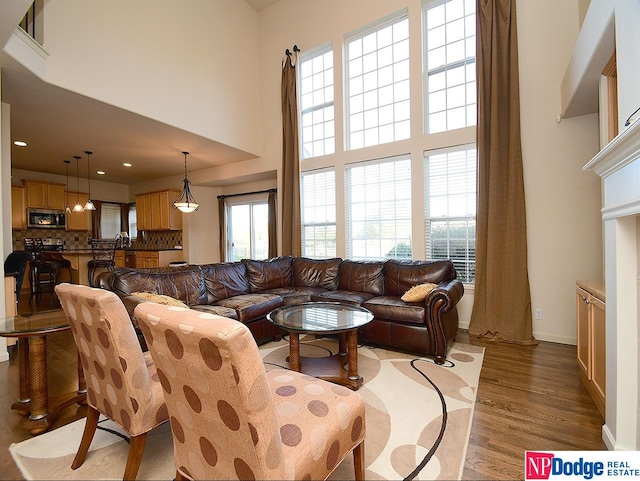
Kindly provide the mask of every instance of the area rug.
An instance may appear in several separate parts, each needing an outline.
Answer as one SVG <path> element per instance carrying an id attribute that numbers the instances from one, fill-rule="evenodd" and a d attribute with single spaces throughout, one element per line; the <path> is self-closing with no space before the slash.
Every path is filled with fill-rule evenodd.
<path id="1" fill-rule="evenodd" d="M 436 365 L 432 359 L 364 346 L 359 347 L 358 367 L 364 383 L 358 392 L 366 402 L 365 475 L 367 480 L 428 479 L 461 479 L 472 420 L 477 387 L 484 354 L 483 348 L 454 342 L 444 366 Z M 102 420 L 84 464 L 74 472 L 70 467 L 82 435 L 84 419 L 9 447 L 11 454 L 27 480 L 121 480 L 128 449 L 123 431 L 111 421 Z M 172 480 L 175 476 L 170 428 L 168 423 L 149 433 L 137 479 L 150 480 Z M 284 340 L 262 346 L 261 351 L 266 368 L 287 367 L 288 343 Z M 308 336 L 301 341 L 301 355 L 312 357 L 336 352 L 337 345 L 332 339 L 316 339 Z M 328 479 L 354 479 L 352 459 L 349 455 Z"/>

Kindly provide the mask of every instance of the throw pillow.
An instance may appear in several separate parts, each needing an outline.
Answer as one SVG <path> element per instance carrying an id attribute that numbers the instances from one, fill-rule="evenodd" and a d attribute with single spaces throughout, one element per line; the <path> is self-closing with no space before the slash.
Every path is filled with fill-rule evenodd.
<path id="1" fill-rule="evenodd" d="M 139 297 L 160 304 L 179 307 L 188 308 L 186 304 L 179 300 L 169 296 L 158 294 L 146 292 L 135 292 L 130 295 Z"/>
<path id="2" fill-rule="evenodd" d="M 405 302 L 420 302 L 425 300 L 427 296 L 433 289 L 437 287 L 437 284 L 431 283 L 424 283 L 412 287 L 400 298 Z"/>

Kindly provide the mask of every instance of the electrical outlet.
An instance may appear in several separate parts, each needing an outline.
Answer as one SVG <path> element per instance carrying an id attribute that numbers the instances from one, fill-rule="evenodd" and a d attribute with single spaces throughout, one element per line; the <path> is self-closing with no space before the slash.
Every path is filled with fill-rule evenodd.
<path id="1" fill-rule="evenodd" d="M 536 308 L 535 311 L 535 319 L 538 320 L 542 320 L 543 318 L 543 310 L 540 308 Z"/>

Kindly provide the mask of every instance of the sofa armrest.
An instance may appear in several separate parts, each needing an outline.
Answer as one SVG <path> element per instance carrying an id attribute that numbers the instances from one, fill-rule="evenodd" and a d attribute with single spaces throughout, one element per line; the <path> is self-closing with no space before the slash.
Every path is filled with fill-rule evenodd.
<path id="1" fill-rule="evenodd" d="M 457 278 L 455 278 L 441 283 L 428 294 L 425 300 L 425 307 L 427 308 L 437 299 L 444 299 L 444 304 L 439 308 L 445 311 L 450 311 L 455 307 L 462 297 L 464 293 L 464 286 L 461 280 Z"/>
<path id="2" fill-rule="evenodd" d="M 439 284 L 425 299 L 425 305 L 427 327 L 431 335 L 433 346 L 433 353 L 437 364 L 444 363 L 448 349 L 456 336 L 458 328 L 458 315 L 456 306 L 464 294 L 464 288 L 463 283 L 456 278 Z"/>
<path id="3" fill-rule="evenodd" d="M 133 325 L 136 330 L 140 329 L 139 328 L 138 322 L 134 312 L 136 306 L 141 303 L 148 302 L 148 300 L 142 298 L 134 295 L 118 295 L 122 300 L 125 307 L 129 315 Z"/>

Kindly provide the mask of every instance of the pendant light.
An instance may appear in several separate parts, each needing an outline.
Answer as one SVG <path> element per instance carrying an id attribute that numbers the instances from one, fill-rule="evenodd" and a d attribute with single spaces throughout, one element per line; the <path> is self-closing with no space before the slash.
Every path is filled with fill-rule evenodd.
<path id="1" fill-rule="evenodd" d="M 93 153 L 90 151 L 85 151 L 85 154 L 87 154 L 88 182 L 88 199 L 84 207 L 84 210 L 88 210 L 92 211 L 97 209 L 96 208 L 91 199 L 90 180 L 90 172 L 91 174 L 90 165 L 90 155 Z"/>
<path id="2" fill-rule="evenodd" d="M 83 212 L 84 210 L 83 206 L 80 204 L 79 199 L 79 161 L 81 157 L 79 156 L 74 156 L 74 159 L 76 159 L 77 171 L 77 202 L 73 209 L 73 212 Z"/>
<path id="3" fill-rule="evenodd" d="M 72 212 L 71 208 L 69 204 L 69 197 L 68 193 L 69 185 L 69 167 L 70 161 L 68 160 L 63 160 L 66 165 L 66 185 L 65 198 L 66 200 L 65 213 L 68 214 Z"/>
<path id="4" fill-rule="evenodd" d="M 175 200 L 173 204 L 173 208 L 177 209 L 184 213 L 190 213 L 195 211 L 199 209 L 199 204 L 195 202 L 190 190 L 190 182 L 187 175 L 187 156 L 190 152 L 183 151 L 182 154 L 184 154 L 185 170 L 185 175 L 183 181 L 183 188 L 181 193 L 179 197 Z"/>

